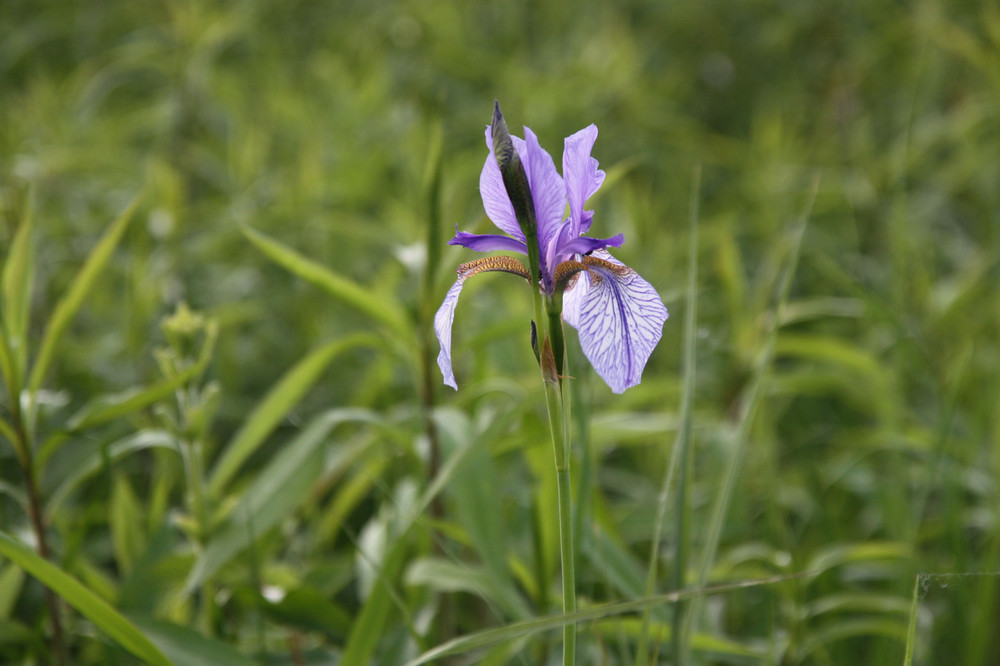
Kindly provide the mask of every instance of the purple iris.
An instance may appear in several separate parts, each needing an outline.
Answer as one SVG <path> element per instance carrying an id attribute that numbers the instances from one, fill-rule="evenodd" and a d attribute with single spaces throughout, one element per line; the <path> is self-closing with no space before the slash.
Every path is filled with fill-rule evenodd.
<path id="1" fill-rule="evenodd" d="M 564 139 L 563 176 L 558 174 L 551 156 L 539 144 L 533 132 L 525 126 L 525 139 L 511 137 L 524 169 L 534 207 L 539 257 L 539 286 L 547 297 L 562 295 L 562 319 L 578 330 L 582 350 L 596 371 L 616 394 L 640 382 L 642 370 L 661 336 L 668 313 L 654 287 L 628 267 L 613 258 L 605 248 L 622 246 L 622 234 L 603 239 L 584 236 L 591 226 L 594 212 L 584 209 L 585 201 L 599 189 L 606 176 L 590 153 L 599 132 L 593 124 Z M 528 254 L 525 235 L 518 222 L 493 151 L 490 125 L 486 128 L 486 141 L 489 151 L 480 178 L 480 189 L 486 214 L 505 235 L 460 232 L 448 243 L 483 252 L 506 251 Z M 465 280 L 482 271 L 502 271 L 520 275 L 531 282 L 531 275 L 517 259 L 505 256 L 490 256 L 459 266 L 457 281 L 452 285 L 434 319 L 435 329 L 441 348 L 438 360 L 445 384 L 457 389 L 451 362 L 451 331 L 456 305 Z M 569 216 L 563 219 L 568 204 Z"/>

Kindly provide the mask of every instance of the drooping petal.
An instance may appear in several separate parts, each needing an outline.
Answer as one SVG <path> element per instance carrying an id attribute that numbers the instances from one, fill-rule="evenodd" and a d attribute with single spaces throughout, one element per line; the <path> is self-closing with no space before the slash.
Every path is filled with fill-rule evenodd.
<path id="1" fill-rule="evenodd" d="M 434 329 L 440 345 L 440 350 L 437 360 L 445 384 L 456 390 L 457 386 L 454 376 L 451 359 L 451 331 L 458 299 L 466 278 L 461 275 L 448 291 L 442 304 L 436 314 L 434 320 Z"/>
<path id="2" fill-rule="evenodd" d="M 507 236 L 492 234 L 475 234 L 457 230 L 455 237 L 448 241 L 448 245 L 459 245 L 475 251 L 485 252 L 498 251 L 511 251 L 526 254 L 527 248 L 524 242 Z"/>
<path id="3" fill-rule="evenodd" d="M 563 176 L 565 183 L 566 197 L 569 203 L 571 220 L 575 237 L 585 232 L 589 227 L 592 216 L 585 215 L 584 207 L 586 200 L 599 189 L 605 178 L 605 172 L 598 168 L 599 162 L 590 155 L 599 131 L 596 126 L 592 124 L 566 138 L 564 142 L 563 165 Z"/>
<path id="4" fill-rule="evenodd" d="M 481 272 L 492 271 L 509 272 L 528 279 L 529 273 L 519 261 L 510 257 L 498 256 L 496 257 L 486 257 L 460 265 L 457 270 L 458 278 L 448 291 L 434 318 L 434 329 L 440 345 L 440 350 L 437 361 L 445 384 L 457 390 L 451 359 L 451 333 L 457 302 L 465 281 L 470 277 Z"/>
<path id="5" fill-rule="evenodd" d="M 669 315 L 654 287 L 630 268 L 619 262 L 604 250 L 597 250 L 594 254 L 581 260 L 588 267 L 588 271 L 579 275 L 574 285 L 565 292 L 563 316 L 565 321 L 577 329 L 582 349 L 596 371 L 615 393 L 621 393 L 626 389 L 639 383 L 644 366 L 662 335 L 662 326 Z"/>

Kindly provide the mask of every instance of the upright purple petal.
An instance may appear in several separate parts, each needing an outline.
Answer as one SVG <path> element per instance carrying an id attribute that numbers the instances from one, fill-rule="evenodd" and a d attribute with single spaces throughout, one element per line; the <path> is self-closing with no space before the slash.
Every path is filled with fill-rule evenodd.
<path id="1" fill-rule="evenodd" d="M 530 188 L 535 210 L 539 244 L 542 257 L 549 242 L 558 231 L 561 225 L 566 203 L 563 179 L 558 173 L 551 155 L 541 147 L 535 134 L 529 128 L 524 127 L 525 134 L 524 151 L 519 150 Z"/>
<path id="2" fill-rule="evenodd" d="M 563 176 L 565 183 L 565 189 L 570 209 L 570 218 L 572 222 L 575 236 L 579 236 L 589 228 L 592 216 L 584 216 L 585 201 L 599 189 L 605 178 L 605 172 L 598 168 L 598 161 L 590 155 L 598 134 L 597 126 L 592 124 L 566 138 L 564 142 L 563 165 Z"/>
<path id="3" fill-rule="evenodd" d="M 622 393 L 626 389 L 639 383 L 644 366 L 662 335 L 662 326 L 669 315 L 654 287 L 631 269 L 615 259 L 604 250 L 597 250 L 592 257 L 583 258 L 590 271 L 581 273 L 574 286 L 564 294 L 564 320 L 577 329 L 582 349 L 596 371 L 615 393 Z"/>
<path id="4" fill-rule="evenodd" d="M 485 252 L 500 251 L 510 251 L 527 254 L 527 245 L 522 241 L 506 236 L 494 234 L 475 234 L 457 230 L 455 237 L 448 241 L 448 245 L 459 245 L 475 251 Z"/>

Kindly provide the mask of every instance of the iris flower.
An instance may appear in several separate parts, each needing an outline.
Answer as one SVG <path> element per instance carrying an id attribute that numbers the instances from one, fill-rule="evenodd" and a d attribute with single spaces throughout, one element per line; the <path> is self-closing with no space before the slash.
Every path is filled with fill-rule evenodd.
<path id="1" fill-rule="evenodd" d="M 451 359 L 451 331 L 457 302 L 465 281 L 480 272 L 499 271 L 517 274 L 537 285 L 546 299 L 562 299 L 562 318 L 577 330 L 583 352 L 599 375 L 616 394 L 639 383 L 644 366 L 659 340 L 668 313 L 653 285 L 608 253 L 607 247 L 620 247 L 625 239 L 621 233 L 606 239 L 587 236 L 593 220 L 593 211 L 583 209 L 588 199 L 598 190 L 606 177 L 591 154 L 598 132 L 593 123 L 565 139 L 561 177 L 549 153 L 542 148 L 533 132 L 524 126 L 524 138 L 510 137 L 524 170 L 535 218 L 539 273 L 534 280 L 522 263 L 511 256 L 489 256 L 458 266 L 456 282 L 451 286 L 433 321 L 441 349 L 437 360 L 446 384 L 457 390 Z M 486 214 L 503 234 L 476 234 L 460 231 L 448 243 L 484 253 L 500 251 L 528 254 L 528 239 L 517 218 L 494 153 L 491 125 L 486 127 L 486 141 L 489 152 L 480 176 L 480 190 Z M 497 108 L 493 123 L 504 122 Z"/>

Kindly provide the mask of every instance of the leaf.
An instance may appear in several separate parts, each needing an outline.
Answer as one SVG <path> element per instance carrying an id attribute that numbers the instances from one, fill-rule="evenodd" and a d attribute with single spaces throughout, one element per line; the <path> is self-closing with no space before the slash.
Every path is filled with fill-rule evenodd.
<path id="1" fill-rule="evenodd" d="M 819 573 L 835 567 L 847 564 L 889 559 L 907 559 L 912 557 L 912 549 L 906 544 L 898 542 L 861 542 L 863 543 L 835 544 L 824 548 L 810 558 L 806 567 L 807 571 Z"/>
<path id="2" fill-rule="evenodd" d="M 393 543 L 381 566 L 375 583 L 351 629 L 341 660 L 341 664 L 370 664 L 379 640 L 384 634 L 384 626 L 389 612 L 393 605 L 394 593 L 392 587 L 401 570 L 410 546 L 409 541 L 401 535 Z"/>
<path id="3" fill-rule="evenodd" d="M 335 357 L 350 349 L 372 343 L 372 336 L 358 333 L 330 343 L 314 351 L 300 361 L 280 379 L 276 385 L 253 410 L 250 416 L 230 441 L 212 470 L 208 483 L 209 494 L 218 497 L 246 459 L 251 456 L 286 416 L 288 412 L 314 384 L 322 373 Z"/>
<path id="4" fill-rule="evenodd" d="M 24 570 L 12 564 L 0 570 L 0 624 L 3 624 L 11 618 L 11 614 L 20 592 L 25 575 Z"/>
<path id="5" fill-rule="evenodd" d="M 163 448 L 179 454 L 175 438 L 165 431 L 155 430 L 147 430 L 121 439 L 109 445 L 105 451 L 97 450 L 73 470 L 71 474 L 65 478 L 52 494 L 45 508 L 46 521 L 51 522 L 52 517 L 69 494 L 101 469 L 105 462 L 112 462 L 130 453 L 151 448 Z"/>
<path id="6" fill-rule="evenodd" d="M 184 586 L 185 593 L 189 594 L 250 544 L 291 513 L 308 497 L 312 487 L 323 471 L 323 447 L 331 430 L 342 423 L 353 422 L 382 423 L 382 418 L 369 410 L 344 408 L 328 411 L 317 418 L 258 474 L 217 534 L 211 538 L 192 569 Z"/>
<path id="7" fill-rule="evenodd" d="M 493 465 L 493 459 L 489 449 L 470 440 L 466 445 L 470 450 L 462 466 L 451 481 L 450 491 L 455 500 L 459 521 L 469 536 L 475 550 L 485 565 L 486 580 L 488 584 L 481 592 L 486 592 L 485 596 L 492 599 L 508 614 L 517 618 L 525 618 L 531 614 L 511 577 L 505 556 L 506 550 L 505 545 L 512 540 L 506 532 L 501 512 L 497 510 L 497 498 L 502 495 L 496 484 L 497 472 Z"/>
<path id="8" fill-rule="evenodd" d="M 100 629 L 122 647 L 146 663 L 156 666 L 171 666 L 171 662 L 136 626 L 74 578 L 38 555 L 29 548 L 4 532 L 0 532 L 0 553 L 43 583 L 95 624 Z"/>
<path id="9" fill-rule="evenodd" d="M 0 282 L 0 313 L 2 313 L 5 337 L 3 346 L 7 348 L 4 354 L 11 364 L 8 386 L 14 396 L 19 393 L 27 359 L 28 330 L 34 257 L 32 239 L 34 228 L 34 217 L 29 196 L 27 209 L 10 245 Z"/>
<path id="10" fill-rule="evenodd" d="M 70 431 L 80 431 L 115 419 L 166 399 L 179 387 L 201 373 L 204 367 L 199 363 L 170 378 L 146 387 L 136 387 L 111 395 L 98 396 L 90 401 L 68 420 L 66 428 Z"/>
<path id="11" fill-rule="evenodd" d="M 144 549 L 145 539 L 142 516 L 143 512 L 138 499 L 126 475 L 116 471 L 112 481 L 109 524 L 115 560 L 120 571 L 127 575 L 131 572 L 134 562 Z"/>
<path id="12" fill-rule="evenodd" d="M 46 327 L 39 350 L 32 369 L 28 387 L 32 394 L 38 391 L 51 364 L 60 339 L 73 318 L 79 310 L 83 302 L 120 241 L 142 197 L 141 193 L 136 196 L 122 213 L 110 226 L 88 257 L 80 271 L 72 282 L 68 291 L 57 303 Z"/>
<path id="13" fill-rule="evenodd" d="M 258 666 L 259 663 L 244 656 L 225 643 L 207 637 L 189 628 L 147 617 L 131 616 L 132 623 L 143 631 L 148 637 L 173 663 L 185 666 L 216 666 L 222 664 L 226 666 Z"/>
<path id="14" fill-rule="evenodd" d="M 505 626 L 476 632 L 455 638 L 433 648 L 407 662 L 404 666 L 417 666 L 428 663 L 434 663 L 442 657 L 468 653 L 547 631 L 559 629 L 568 622 L 581 623 L 629 615 L 650 608 L 654 609 L 683 600 L 703 597 L 710 594 L 722 594 L 736 590 L 771 585 L 796 576 L 792 575 L 745 581 L 729 585 L 721 585 L 706 589 L 687 590 L 615 603 L 593 605 L 566 615 L 550 615 L 512 623 Z M 694 641 L 692 646 L 704 651 L 757 658 L 753 663 L 760 663 L 760 656 L 757 652 L 725 639 L 695 633 L 699 639 Z M 349 662 L 345 660 L 341 663 L 368 663 L 364 662 Z"/>
<path id="15" fill-rule="evenodd" d="M 383 296 L 377 297 L 369 290 L 335 273 L 326 267 L 304 256 L 287 246 L 249 227 L 242 227 L 243 233 L 254 245 L 275 262 L 297 276 L 317 286 L 341 302 L 351 306 L 375 320 L 387 325 L 394 333 L 406 339 L 412 336 L 411 328 L 404 313 L 398 305 Z"/>
<path id="16" fill-rule="evenodd" d="M 342 640 L 354 618 L 345 610 L 313 587 L 306 585 L 289 591 L 278 603 L 264 602 L 264 611 L 274 621 L 303 630 L 320 632 L 336 642 Z"/>

